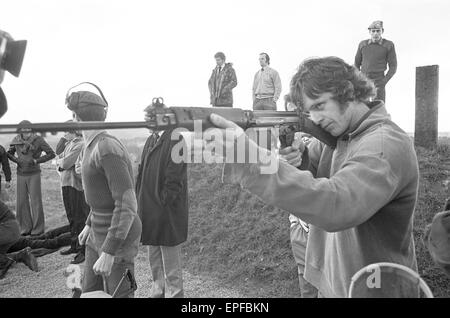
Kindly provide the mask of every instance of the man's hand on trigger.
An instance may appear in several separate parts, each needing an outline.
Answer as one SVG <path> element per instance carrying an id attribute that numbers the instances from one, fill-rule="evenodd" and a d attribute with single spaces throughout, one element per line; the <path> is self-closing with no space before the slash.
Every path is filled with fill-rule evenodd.
<path id="1" fill-rule="evenodd" d="M 286 147 L 282 149 L 280 149 L 279 153 L 282 159 L 283 159 L 290 164 L 295 167 L 299 167 L 301 165 L 302 161 L 303 152 L 305 151 L 306 147 L 306 146 L 302 140 L 301 136 L 298 136 L 296 133 L 296 136 L 291 146 Z"/>

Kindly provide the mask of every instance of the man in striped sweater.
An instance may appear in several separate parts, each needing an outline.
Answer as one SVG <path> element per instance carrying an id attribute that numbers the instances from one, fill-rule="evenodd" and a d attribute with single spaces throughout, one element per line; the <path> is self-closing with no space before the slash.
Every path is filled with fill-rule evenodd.
<path id="1" fill-rule="evenodd" d="M 138 247 L 141 234 L 141 222 L 137 214 L 137 206 L 131 162 L 127 150 L 119 140 L 103 131 L 83 131 L 85 146 L 82 152 L 81 170 L 82 182 L 85 192 L 86 201 L 91 208 L 85 227 L 79 236 L 80 245 L 86 244 L 85 266 L 82 290 L 86 292 L 106 289 L 110 292 L 114 292 L 122 276 L 127 268 L 134 276 L 134 259 L 138 252 Z M 107 113 L 107 103 L 104 98 L 88 91 L 72 92 L 67 99 L 67 107 L 74 112 L 77 121 L 104 121 Z M 128 294 L 130 287 L 123 283 L 116 295 L 120 297 L 134 294 Z"/>

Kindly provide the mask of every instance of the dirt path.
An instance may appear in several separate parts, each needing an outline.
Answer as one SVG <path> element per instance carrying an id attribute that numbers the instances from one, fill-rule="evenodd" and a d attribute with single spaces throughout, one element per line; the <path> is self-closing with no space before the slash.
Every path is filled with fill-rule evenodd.
<path id="1" fill-rule="evenodd" d="M 0 281 L 0 298 L 7 297 L 33 297 L 56 298 L 64 298 L 71 297 L 71 292 L 66 286 L 66 278 L 62 275 L 65 269 L 71 260 L 71 256 L 60 256 L 58 252 L 53 254 L 38 258 L 40 271 L 36 273 L 32 272 L 23 264 L 17 264 L 9 270 L 6 277 Z M 216 298 L 238 298 L 245 297 L 237 291 L 221 286 L 220 282 L 214 279 L 207 277 L 196 276 L 184 271 L 184 279 L 185 297 L 196 298 L 203 298 L 207 297 Z M 136 273 L 138 288 L 136 293 L 136 297 L 143 298 L 148 297 L 151 285 L 151 276 L 146 253 L 142 247 L 136 261 Z"/>

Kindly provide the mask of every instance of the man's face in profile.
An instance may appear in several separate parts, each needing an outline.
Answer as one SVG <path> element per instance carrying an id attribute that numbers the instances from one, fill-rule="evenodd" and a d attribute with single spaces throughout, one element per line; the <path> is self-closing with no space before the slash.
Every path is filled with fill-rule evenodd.
<path id="1" fill-rule="evenodd" d="M 259 57 L 259 61 L 262 68 L 263 67 L 267 66 L 266 56 L 263 54 L 262 53 Z"/>

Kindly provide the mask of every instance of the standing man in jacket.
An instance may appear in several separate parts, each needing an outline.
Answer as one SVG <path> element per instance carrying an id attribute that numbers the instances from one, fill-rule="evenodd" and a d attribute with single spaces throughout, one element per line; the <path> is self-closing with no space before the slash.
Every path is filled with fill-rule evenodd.
<path id="1" fill-rule="evenodd" d="M 314 139 L 302 152 L 297 138 L 292 146 L 279 150 L 285 160 L 279 160 L 275 154 L 272 160 L 278 160 L 278 170 L 274 173 L 261 173 L 262 163 L 224 164 L 223 178 L 225 182 L 238 183 L 243 188 L 256 195 L 266 203 L 287 211 L 311 225 L 306 252 L 305 279 L 316 287 L 323 297 L 347 297 L 352 276 L 363 267 L 376 262 L 393 262 L 417 270 L 413 231 L 413 218 L 418 189 L 419 175 L 417 159 L 412 141 L 407 134 L 391 121 L 382 101 L 369 102 L 375 94 L 373 82 L 369 80 L 355 68 L 336 57 L 307 59 L 303 62 L 291 82 L 291 96 L 302 111 L 309 112 L 311 120 L 337 138 L 337 146 L 333 148 Z M 222 144 L 216 142 L 215 146 L 233 147 L 241 141 L 258 152 L 257 145 L 248 138 L 240 127 L 218 115 L 212 114 L 211 119 L 216 126 L 227 130 L 228 136 L 234 130 L 236 139 L 229 138 Z M 366 297 L 418 297 L 418 289 L 399 285 L 381 296 L 381 289 L 368 288 Z M 291 164 L 299 159 L 308 163 L 307 171 L 300 170 Z"/>
<path id="2" fill-rule="evenodd" d="M 5 188 L 8 189 L 10 188 L 11 176 L 11 171 L 9 161 L 7 154 L 7 153 L 4 147 L 0 145 L 0 161 L 2 168 L 3 172 L 4 172 L 6 184 L 5 182 Z M 0 193 L 1 191 L 1 174 L 0 176 Z"/>
<path id="3" fill-rule="evenodd" d="M 150 296 L 154 298 L 184 297 L 182 274 L 181 257 L 181 244 L 186 241 L 188 232 L 187 164 L 183 162 L 177 163 L 173 161 L 171 155 L 172 149 L 178 142 L 183 142 L 181 138 L 175 138 L 171 131 L 154 132 L 147 140 L 143 150 L 136 186 L 138 202 L 138 212 L 143 224 L 142 243 L 148 246 L 149 260 L 153 278 L 153 284 Z M 148 107 L 148 111 L 155 107 L 166 107 L 153 105 Z"/>
<path id="4" fill-rule="evenodd" d="M 210 78 L 208 82 L 208 85 L 210 93 L 210 102 L 212 106 L 219 107 L 233 107 L 233 96 L 232 89 L 237 86 L 237 79 L 235 71 L 232 66 L 232 63 L 225 63 L 226 58 L 224 53 L 219 52 L 214 55 L 217 66 L 213 70 Z"/>
<path id="5" fill-rule="evenodd" d="M 45 228 L 45 221 L 42 201 L 41 184 L 41 175 L 40 164 L 49 161 L 55 157 L 55 152 L 42 137 L 33 133 L 21 133 L 14 138 L 8 151 L 8 158 L 17 164 L 17 181 L 16 204 L 17 217 L 22 235 L 39 235 L 43 233 Z M 31 124 L 28 120 L 23 120 L 19 125 Z M 43 151 L 46 155 L 41 155 Z"/>
<path id="6" fill-rule="evenodd" d="M 385 102 L 385 86 L 394 75 L 397 69 L 397 60 L 394 43 L 382 37 L 384 30 L 382 21 L 375 21 L 368 27 L 371 38 L 360 42 L 355 58 L 355 65 L 357 69 L 362 71 L 369 79 L 373 80 L 377 89 L 377 94 L 376 98 Z M 388 66 L 389 68 L 388 73 L 384 74 Z"/>
<path id="7" fill-rule="evenodd" d="M 61 251 L 61 255 L 77 254 L 71 264 L 78 264 L 84 262 L 85 258 L 85 246 L 80 246 L 78 240 L 78 236 L 83 229 L 90 209 L 85 200 L 84 192 L 82 184 L 81 175 L 76 173 L 75 168 L 75 164 L 79 156 L 84 144 L 82 134 L 77 131 L 68 131 L 63 138 L 67 141 L 62 153 L 58 157 L 57 161 L 58 171 L 60 172 L 63 200 L 72 236 L 71 244 L 69 249 Z"/>
<path id="8" fill-rule="evenodd" d="M 79 237 L 80 246 L 86 244 L 85 266 L 82 290 L 86 292 L 104 290 L 104 283 L 110 294 L 116 289 L 124 273 L 128 269 L 134 277 L 134 260 L 138 252 L 139 240 L 141 236 L 141 222 L 137 214 L 137 207 L 132 168 L 128 152 L 124 145 L 116 138 L 110 135 L 105 131 L 83 131 L 84 146 L 82 153 L 81 172 L 86 201 L 91 209 L 84 228 Z M 75 121 L 105 121 L 107 112 L 107 102 L 100 90 L 102 97 L 88 91 L 72 92 L 66 99 L 67 106 L 75 115 Z M 134 293 L 127 295 L 131 286 L 123 284 L 117 293 L 118 297 L 134 297 Z"/>

